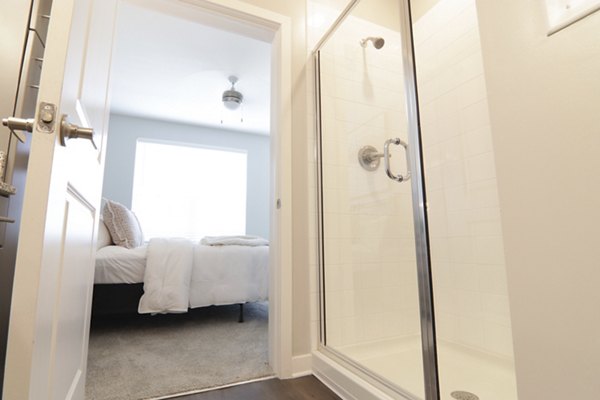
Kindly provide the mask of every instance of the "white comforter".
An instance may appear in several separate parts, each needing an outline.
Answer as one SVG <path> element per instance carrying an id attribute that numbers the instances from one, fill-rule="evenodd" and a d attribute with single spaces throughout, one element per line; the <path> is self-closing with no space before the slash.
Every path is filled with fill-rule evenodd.
<path id="1" fill-rule="evenodd" d="M 170 313 L 185 312 L 189 308 L 268 300 L 268 246 L 207 246 L 182 239 L 151 239 L 148 246 L 146 270 L 144 276 L 144 294 L 140 300 L 138 312 L 143 313 Z"/>

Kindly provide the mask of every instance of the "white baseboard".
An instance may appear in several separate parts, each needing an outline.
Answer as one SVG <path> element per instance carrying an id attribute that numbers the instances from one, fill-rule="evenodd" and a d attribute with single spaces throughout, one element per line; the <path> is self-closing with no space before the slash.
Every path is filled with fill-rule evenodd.
<path id="1" fill-rule="evenodd" d="M 312 374 L 312 354 L 306 354 L 292 357 L 292 378 L 296 378 Z"/>

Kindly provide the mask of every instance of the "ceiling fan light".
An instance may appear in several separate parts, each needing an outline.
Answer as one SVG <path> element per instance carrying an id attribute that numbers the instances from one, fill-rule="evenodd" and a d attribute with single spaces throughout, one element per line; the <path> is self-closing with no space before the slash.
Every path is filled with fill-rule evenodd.
<path id="1" fill-rule="evenodd" d="M 235 90 L 235 84 L 238 80 L 237 76 L 232 75 L 227 78 L 231 84 L 231 89 L 223 91 L 222 100 L 224 105 L 227 109 L 232 110 L 238 109 L 243 100 L 243 96 L 241 92 Z"/>
<path id="2" fill-rule="evenodd" d="M 239 92 L 235 90 L 231 89 L 232 90 L 227 90 L 223 92 L 222 99 L 225 107 L 231 110 L 237 109 L 241 104 L 243 100 L 243 95 Z"/>

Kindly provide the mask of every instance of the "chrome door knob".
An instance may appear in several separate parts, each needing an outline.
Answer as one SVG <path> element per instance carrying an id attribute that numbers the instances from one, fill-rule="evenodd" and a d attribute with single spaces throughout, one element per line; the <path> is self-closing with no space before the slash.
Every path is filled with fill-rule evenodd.
<path id="1" fill-rule="evenodd" d="M 78 126 L 70 123 L 67 119 L 67 115 L 65 113 L 62 117 L 60 128 L 60 142 L 62 146 L 66 146 L 66 141 L 69 139 L 75 139 L 80 138 L 90 140 L 93 147 L 97 150 L 97 147 L 94 141 L 94 132 L 93 128 L 87 128 Z"/>

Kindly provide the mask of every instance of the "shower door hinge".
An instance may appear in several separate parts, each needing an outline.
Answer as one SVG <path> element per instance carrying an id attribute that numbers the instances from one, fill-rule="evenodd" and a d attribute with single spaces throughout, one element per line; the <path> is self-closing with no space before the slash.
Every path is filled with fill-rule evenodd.
<path id="1" fill-rule="evenodd" d="M 276 201 L 276 207 L 277 209 L 281 209 L 281 200 L 279 197 Z"/>

